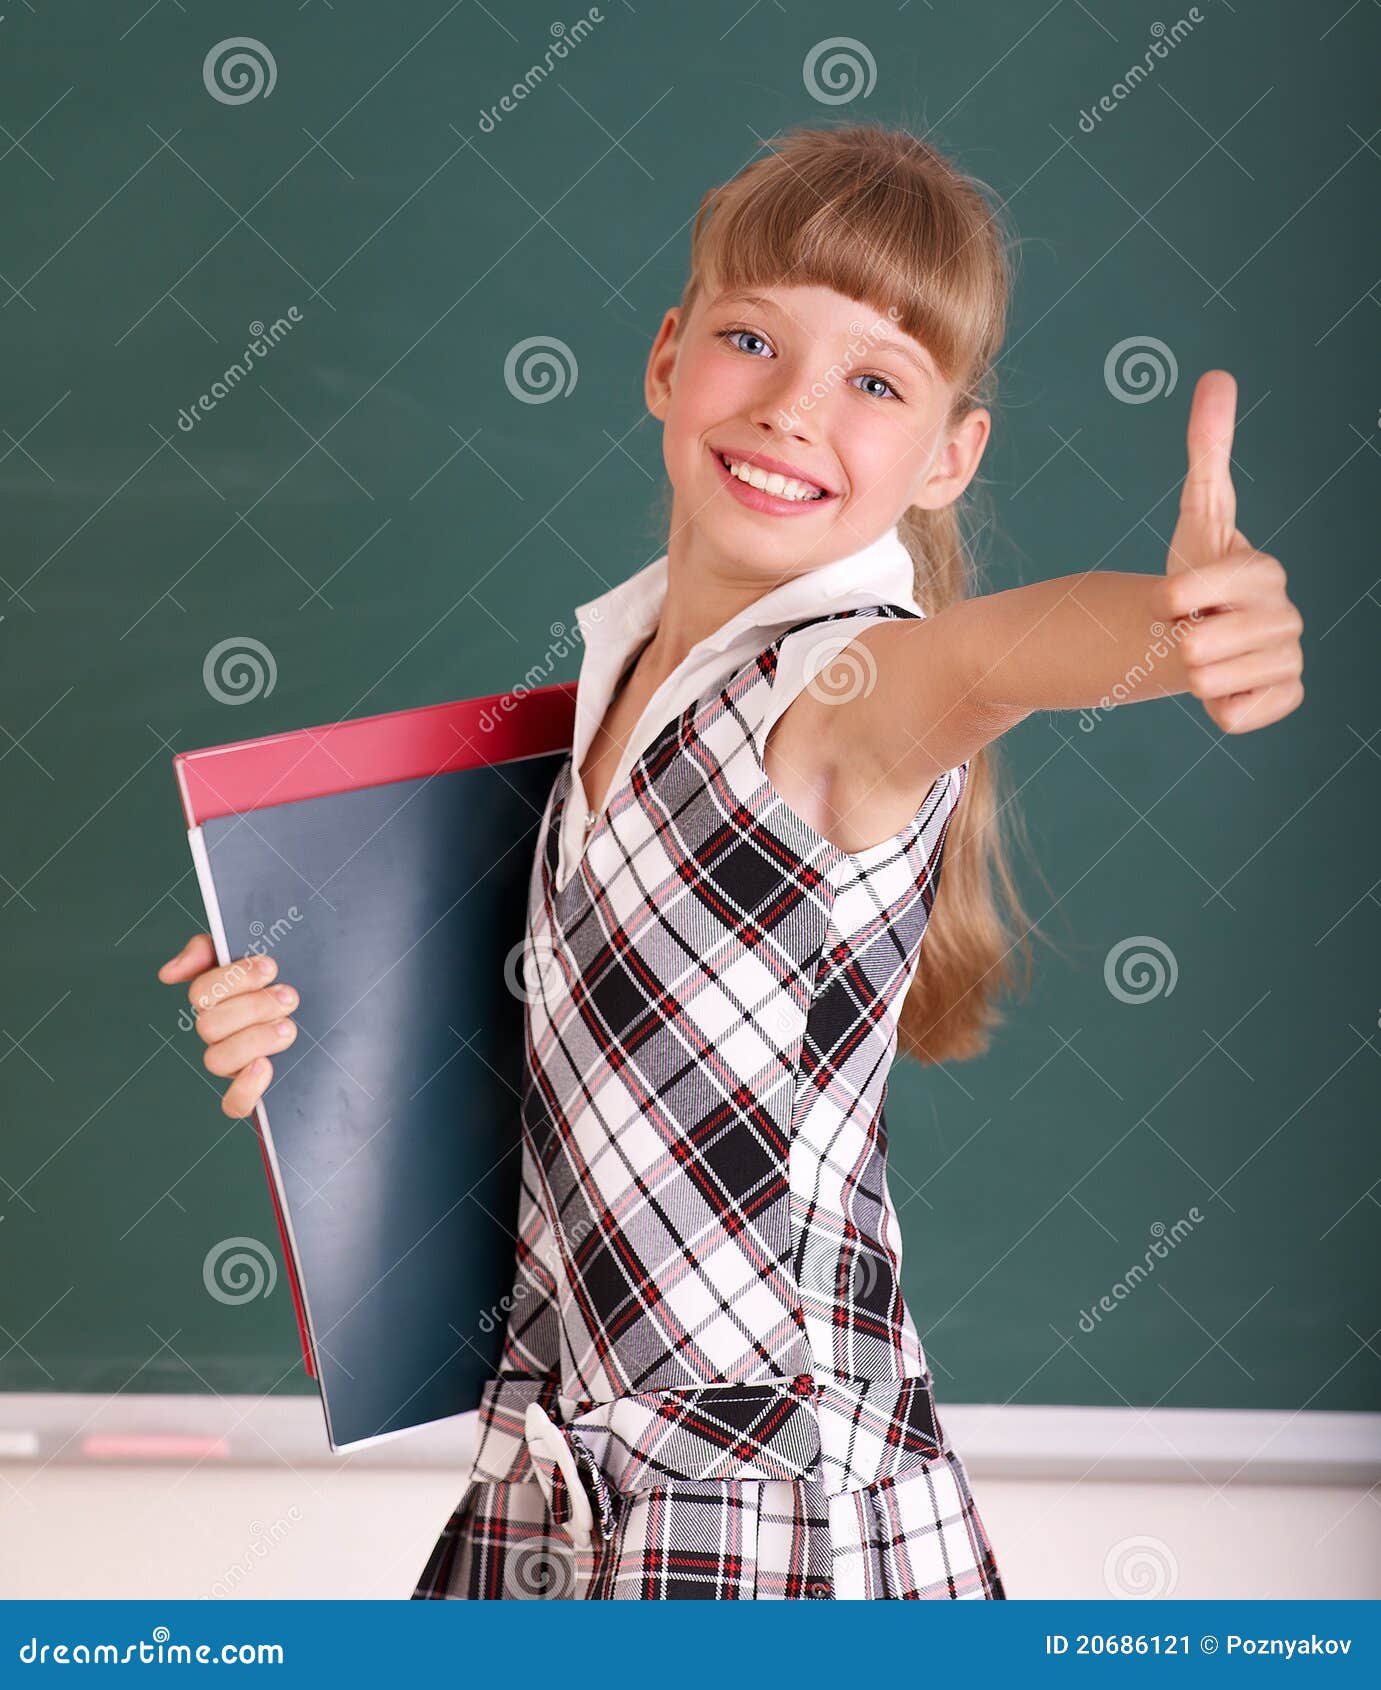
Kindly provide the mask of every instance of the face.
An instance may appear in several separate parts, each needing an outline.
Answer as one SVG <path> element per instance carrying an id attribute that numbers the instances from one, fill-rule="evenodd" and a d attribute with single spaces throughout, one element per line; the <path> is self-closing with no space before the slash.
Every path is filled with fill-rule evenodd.
<path id="1" fill-rule="evenodd" d="M 697 299 L 677 341 L 678 307 L 667 312 L 649 358 L 645 388 L 650 411 L 664 423 L 663 454 L 673 488 L 672 543 L 772 575 L 826 563 L 860 548 L 891 527 L 909 504 L 936 509 L 957 499 L 976 470 L 990 431 L 989 412 L 973 407 L 952 428 L 947 425 L 955 394 L 926 348 L 873 308 L 819 286 L 755 288 L 751 295 Z"/>

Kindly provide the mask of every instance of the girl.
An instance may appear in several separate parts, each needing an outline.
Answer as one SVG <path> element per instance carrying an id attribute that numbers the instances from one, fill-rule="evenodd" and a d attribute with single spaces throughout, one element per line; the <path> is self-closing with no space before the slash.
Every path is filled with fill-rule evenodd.
<path id="1" fill-rule="evenodd" d="M 1028 714 L 1193 692 L 1224 732 L 1248 732 L 1287 715 L 1302 699 L 1300 627 L 1281 567 L 1237 531 L 1229 465 L 1236 386 L 1222 370 L 1201 377 L 1188 419 L 1189 468 L 1164 576 L 1088 572 L 986 596 L 970 596 L 957 505 L 983 457 L 1010 282 L 1006 243 L 981 187 L 907 132 L 855 124 L 792 132 L 700 205 L 681 305 L 667 312 L 646 366 L 646 404 L 660 421 L 672 496 L 667 553 L 577 612 L 584 639 L 573 747 L 546 805 L 530 881 L 522 1181 L 515 1280 L 501 1369 L 485 1388 L 467 1487 L 418 1581 L 418 1598 L 1002 1598 L 1006 1593 L 962 1463 L 938 1421 L 929 1364 L 901 1290 L 901 1238 L 886 1178 L 888 1069 L 898 1049 L 928 1063 L 979 1054 L 1025 923 L 1001 852 L 989 746 Z M 292 1031 L 283 1008 L 243 967 L 230 991 L 203 934 L 160 973 L 190 983 L 210 1071 L 231 1077 L 226 1112 L 249 1114 Z"/>

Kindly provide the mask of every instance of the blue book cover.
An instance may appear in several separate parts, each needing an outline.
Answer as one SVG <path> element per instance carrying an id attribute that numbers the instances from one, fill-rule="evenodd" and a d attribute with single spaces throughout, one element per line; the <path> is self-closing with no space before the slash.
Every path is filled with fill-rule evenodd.
<path id="1" fill-rule="evenodd" d="M 524 948 L 527 900 L 540 819 L 573 737 L 573 683 L 346 722 L 178 755 L 175 761 L 192 851 L 220 963 L 271 950 L 281 979 L 299 989 L 298 1037 L 279 1055 L 255 1117 L 295 1302 L 305 1365 L 320 1387 L 330 1448 L 346 1451 L 472 1410 L 498 1359 L 514 1273 L 524 1055 Z"/>

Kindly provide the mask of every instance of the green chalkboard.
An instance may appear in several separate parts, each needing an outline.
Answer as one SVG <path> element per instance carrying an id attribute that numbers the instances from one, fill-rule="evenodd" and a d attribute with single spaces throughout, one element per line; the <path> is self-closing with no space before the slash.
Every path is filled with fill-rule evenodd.
<path id="1" fill-rule="evenodd" d="M 1307 622 L 1305 705 L 1264 733 L 1226 738 L 1188 698 L 1115 710 L 1090 731 L 1070 714 L 1031 717 L 1001 751 L 1031 848 L 1018 862 L 1023 893 L 1050 942 L 981 1061 L 894 1071 L 887 1107 L 909 1295 L 945 1401 L 1376 1408 L 1378 899 L 1373 512 L 1377 440 L 1373 78 L 1377 9 L 1311 19 L 1279 0 L 1237 10 L 1207 1 L 1180 21 L 1143 5 L 931 7 L 727 4 L 608 6 L 558 19 L 549 5 L 114 7 L 89 0 L 0 20 L 0 337 L 3 1008 L 0 1012 L 0 1388 L 22 1391 L 308 1392 L 287 1286 L 239 1301 L 209 1296 L 203 1269 L 227 1238 L 278 1244 L 252 1127 L 229 1120 L 157 965 L 205 924 L 171 777 L 173 751 L 577 674 L 572 609 L 663 550 L 660 432 L 642 404 L 643 362 L 664 310 L 678 299 L 697 201 L 786 125 L 856 113 L 925 130 L 1003 198 L 1023 244 L 994 437 L 981 474 L 996 514 L 979 543 L 992 589 L 1089 567 L 1161 570 L 1182 472 L 1189 393 L 1206 367 L 1238 376 L 1237 484 L 1245 533 L 1285 561 Z M 1177 375 L 1144 403 L 1120 401 L 1104 378 L 1111 349 L 1133 338 L 1164 343 Z M 514 397 L 504 364 L 532 340 L 558 344 L 562 392 L 538 404 Z M 845 26 L 855 83 L 813 84 L 802 66 Z"/>

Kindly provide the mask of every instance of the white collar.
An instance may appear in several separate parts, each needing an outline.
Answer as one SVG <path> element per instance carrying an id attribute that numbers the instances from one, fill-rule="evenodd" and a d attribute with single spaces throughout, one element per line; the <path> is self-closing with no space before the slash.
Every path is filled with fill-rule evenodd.
<path id="1" fill-rule="evenodd" d="M 697 650 L 723 650 L 745 631 L 785 625 L 816 615 L 878 603 L 894 603 L 924 615 L 914 596 L 914 565 L 895 525 L 857 551 L 785 581 L 758 598 L 701 641 Z M 651 635 L 658 625 L 667 590 L 668 556 L 664 554 L 603 594 L 576 607 L 576 616 L 587 651 L 598 645 L 616 645 L 626 652 Z"/>
<path id="2" fill-rule="evenodd" d="M 697 643 L 657 688 L 627 742 L 607 791 L 616 791 L 653 736 L 689 702 L 722 681 L 730 671 L 794 625 L 821 615 L 877 604 L 894 604 L 924 615 L 914 596 L 914 565 L 894 526 L 857 551 L 778 584 Z M 584 644 L 577 693 L 571 759 L 575 800 L 567 807 L 559 844 L 558 885 L 565 886 L 580 859 L 586 818 L 579 772 L 629 658 L 656 630 L 667 593 L 668 557 L 664 554 L 603 594 L 578 606 L 575 614 Z"/>

